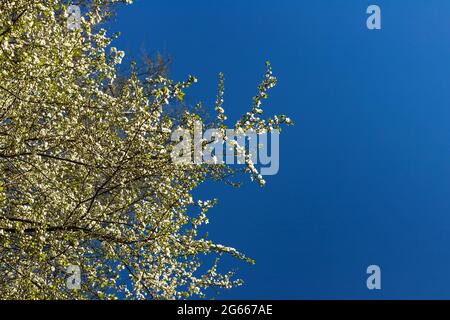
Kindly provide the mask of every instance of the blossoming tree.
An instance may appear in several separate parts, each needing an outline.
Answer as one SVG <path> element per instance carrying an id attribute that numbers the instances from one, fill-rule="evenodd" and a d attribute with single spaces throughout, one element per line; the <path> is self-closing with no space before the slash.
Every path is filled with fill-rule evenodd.
<path id="1" fill-rule="evenodd" d="M 111 46 L 112 39 L 100 25 L 107 14 L 106 7 L 119 0 L 93 0 L 85 2 L 79 29 L 67 29 L 68 9 L 66 4 L 58 0 L 12 0 L 0 1 L 0 298 L 17 299 L 107 299 L 120 298 L 143 299 L 173 299 L 202 296 L 209 287 L 229 288 L 241 284 L 232 272 L 219 272 L 218 261 L 208 268 L 201 268 L 203 255 L 228 255 L 251 262 L 246 256 L 233 248 L 214 243 L 199 233 L 199 227 L 208 222 L 206 214 L 216 201 L 193 200 L 192 191 L 206 180 L 228 180 L 236 170 L 227 165 L 187 164 L 174 164 L 170 156 L 174 145 L 169 134 L 177 127 L 191 128 L 201 117 L 193 111 L 184 111 L 175 117 L 167 115 L 165 108 L 182 100 L 188 87 L 197 81 L 191 76 L 184 82 L 177 83 L 158 74 L 142 79 L 132 67 L 130 76 L 121 82 L 120 90 L 112 90 L 118 76 L 117 67 L 125 54 Z M 250 108 L 231 128 L 241 130 L 272 131 L 290 120 L 283 115 L 266 119 L 261 119 L 262 103 L 276 80 L 267 64 L 267 71 Z M 216 106 L 217 116 L 214 126 L 226 130 L 226 118 L 223 107 L 223 78 L 221 76 Z M 81 270 L 80 288 L 75 290 L 66 284 L 68 266 L 79 266 Z M 265 184 L 248 155 L 245 170 L 260 183 Z"/>

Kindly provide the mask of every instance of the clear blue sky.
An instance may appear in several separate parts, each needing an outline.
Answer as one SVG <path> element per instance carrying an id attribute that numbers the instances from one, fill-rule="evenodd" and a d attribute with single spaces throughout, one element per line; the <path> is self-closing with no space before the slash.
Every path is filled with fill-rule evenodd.
<path id="1" fill-rule="evenodd" d="M 256 266 L 238 265 L 240 274 L 246 281 L 245 286 L 220 293 L 217 298 L 284 298 L 288 299 L 333 298 L 450 298 L 450 0 L 389 1 L 335 0 L 226 0 L 182 0 L 160 1 L 137 0 L 135 4 L 120 9 L 113 29 L 123 33 L 114 44 L 136 58 L 143 47 L 149 52 L 159 51 L 172 56 L 171 77 L 181 81 L 192 73 L 200 79 L 198 85 L 189 92 L 187 100 L 194 103 L 200 100 L 211 106 L 216 92 L 217 74 L 222 70 L 227 78 L 225 109 L 235 117 L 247 109 L 264 70 L 265 59 L 271 61 L 280 84 L 273 90 L 266 110 L 270 113 L 286 113 L 297 123 L 284 131 L 281 140 L 281 164 L 279 174 L 268 178 L 267 186 L 261 189 L 247 179 L 243 188 L 237 190 L 219 185 L 201 191 L 205 198 L 217 195 L 220 204 L 210 212 L 211 222 L 209 230 L 212 239 L 239 249 L 256 259 Z M 374 292 L 366 289 L 366 267 L 375 263 L 382 268 L 382 291 Z M 366 27 L 366 7 L 377 3 L 382 9 L 382 31 L 369 31 Z"/>

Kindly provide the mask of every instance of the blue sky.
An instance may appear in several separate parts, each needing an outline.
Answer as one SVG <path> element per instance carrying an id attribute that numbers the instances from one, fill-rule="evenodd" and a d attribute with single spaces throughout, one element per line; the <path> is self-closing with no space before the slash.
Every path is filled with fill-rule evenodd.
<path id="1" fill-rule="evenodd" d="M 283 131 L 280 150 L 281 160 L 279 175 L 267 178 L 267 186 L 262 189 L 248 179 L 240 190 L 218 185 L 200 190 L 204 198 L 219 197 L 220 203 L 210 214 L 209 234 L 215 241 L 236 247 L 256 260 L 256 266 L 239 265 L 239 275 L 246 280 L 245 286 L 220 293 L 217 298 L 253 299 L 402 298 L 450 298 L 450 122 L 450 0 L 389 1 L 335 0 L 276 0 L 183 0 L 160 1 L 136 0 L 134 5 L 121 8 L 111 30 L 123 33 L 114 45 L 127 52 L 128 57 L 139 57 L 142 48 L 151 53 L 158 51 L 173 57 L 170 74 L 175 80 L 183 80 L 191 73 L 199 78 L 199 83 L 188 92 L 187 102 L 195 103 L 200 100 L 212 107 L 217 88 L 217 74 L 222 71 L 226 77 L 225 110 L 234 118 L 247 110 L 264 71 L 264 62 L 269 59 L 279 80 L 266 105 L 268 114 L 287 113 L 297 124 Z M 372 264 L 380 265 L 382 272 L 382 291 L 369 291 L 366 287 L 366 267 Z M 366 8 L 371 4 L 380 5 L 382 12 L 382 31 L 371 31 L 366 28 Z M 236 266 L 234 261 L 225 261 L 225 267 Z"/>

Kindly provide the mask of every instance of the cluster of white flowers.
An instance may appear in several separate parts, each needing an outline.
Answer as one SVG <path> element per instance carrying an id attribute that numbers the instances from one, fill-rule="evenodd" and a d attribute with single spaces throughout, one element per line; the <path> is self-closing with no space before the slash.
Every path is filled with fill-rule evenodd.
<path id="1" fill-rule="evenodd" d="M 131 0 L 92 0 L 82 19 L 80 30 L 67 30 L 67 7 L 61 0 L 17 0 L 0 2 L 0 202 L 0 274 L 0 294 L 1 298 L 28 299 L 42 298 L 67 299 L 112 299 L 122 296 L 134 299 L 169 299 L 203 295 L 208 287 L 228 288 L 243 283 L 230 272 L 220 273 L 218 261 L 206 272 L 201 272 L 204 253 L 215 256 L 226 254 L 250 262 L 254 262 L 235 249 L 208 241 L 199 227 L 208 223 L 207 212 L 217 201 L 194 201 L 192 191 L 207 179 L 224 180 L 232 184 L 233 170 L 225 165 L 212 166 L 191 164 L 182 166 L 175 166 L 169 157 L 174 145 L 169 139 L 171 129 L 178 125 L 194 131 L 194 123 L 202 118 L 195 112 L 185 112 L 176 117 L 169 116 L 164 108 L 183 99 L 186 89 L 198 80 L 190 75 L 185 82 L 174 82 L 159 75 L 141 80 L 134 69 L 116 91 L 111 92 L 118 74 L 117 68 L 125 54 L 111 45 L 112 39 L 106 30 L 97 28 L 106 15 L 107 4 Z M 283 115 L 263 121 L 261 102 L 276 82 L 268 64 L 268 70 L 255 98 L 252 110 L 244 115 L 234 126 L 235 130 L 271 130 L 292 122 Z M 73 291 L 66 287 L 64 272 L 69 265 L 81 266 L 82 276 L 81 289 Z M 223 75 L 221 75 L 216 106 L 218 127 L 226 131 L 223 103 Z M 261 185 L 265 183 L 245 149 L 236 144 L 237 149 L 244 157 L 249 172 Z"/>
<path id="2" fill-rule="evenodd" d="M 224 100 L 224 77 L 223 73 L 219 73 L 219 79 L 218 92 L 216 101 L 215 106 L 215 110 L 217 113 L 217 118 L 218 124 L 219 126 L 223 126 L 223 122 L 227 119 L 225 112 L 223 108 Z"/>

